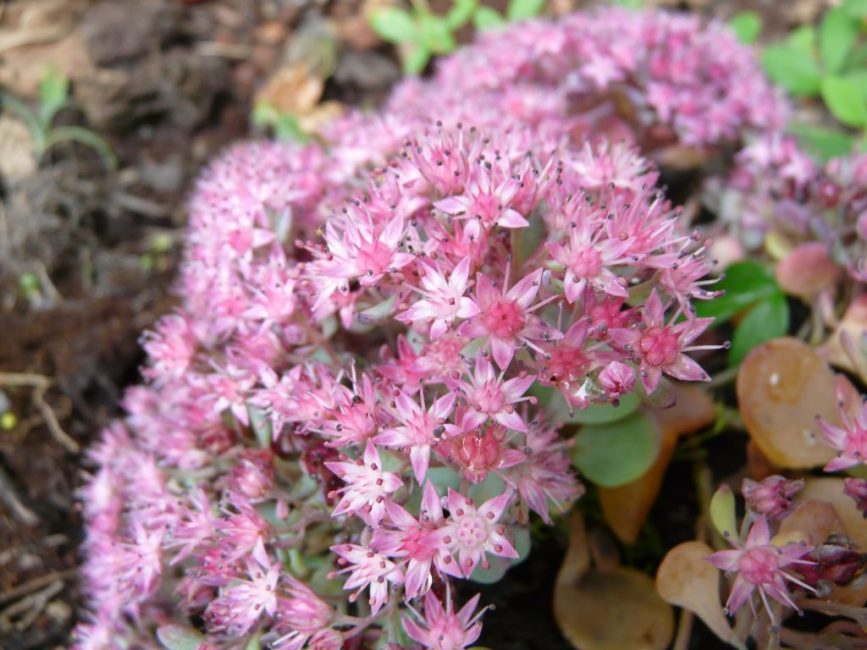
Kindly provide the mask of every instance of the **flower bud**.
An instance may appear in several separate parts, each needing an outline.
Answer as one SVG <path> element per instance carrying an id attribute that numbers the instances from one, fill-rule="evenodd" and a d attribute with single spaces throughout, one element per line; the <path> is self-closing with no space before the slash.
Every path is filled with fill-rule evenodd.
<path id="1" fill-rule="evenodd" d="M 749 509 L 759 514 L 764 515 L 773 520 L 778 520 L 784 518 L 791 508 L 793 498 L 804 486 L 804 480 L 790 480 L 778 475 L 773 475 L 760 482 L 756 482 L 749 479 L 744 479 L 741 490 Z"/>

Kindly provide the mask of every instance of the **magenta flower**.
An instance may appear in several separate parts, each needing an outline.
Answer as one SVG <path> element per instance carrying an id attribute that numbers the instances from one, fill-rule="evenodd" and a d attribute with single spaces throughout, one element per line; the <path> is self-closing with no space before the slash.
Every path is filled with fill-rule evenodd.
<path id="1" fill-rule="evenodd" d="M 405 564 L 405 582 L 404 586 L 406 598 L 410 599 L 425 594 L 432 586 L 432 576 L 431 572 L 434 567 L 443 575 L 450 574 L 460 574 L 444 540 L 447 533 L 444 528 L 445 522 L 440 498 L 432 484 L 428 481 L 424 487 L 420 511 L 418 519 L 409 514 L 404 508 L 392 502 L 386 504 L 388 518 L 382 527 L 375 531 L 371 544 L 373 549 L 392 558 L 400 558 Z"/>
<path id="2" fill-rule="evenodd" d="M 490 418 L 510 429 L 525 432 L 527 427 L 523 419 L 515 410 L 515 405 L 522 402 L 531 401 L 536 398 L 522 396 L 536 380 L 534 375 L 523 374 L 505 381 L 503 377 L 505 372 L 496 373 L 493 366 L 485 356 L 479 355 L 476 360 L 475 367 L 470 382 L 461 382 L 460 387 L 463 391 L 468 405 L 461 421 L 461 428 L 465 431 L 476 429 Z"/>
<path id="3" fill-rule="evenodd" d="M 766 478 L 760 482 L 755 482 L 745 477 L 741 490 L 747 505 L 754 512 L 764 516 L 771 520 L 778 520 L 787 516 L 791 510 L 793 497 L 804 487 L 804 480 L 787 480 L 784 476 L 774 475 Z"/>
<path id="4" fill-rule="evenodd" d="M 246 577 L 222 588 L 218 597 L 210 603 L 205 612 L 205 616 L 211 626 L 217 631 L 222 631 L 233 637 L 243 636 L 257 623 L 262 614 L 274 615 L 278 608 L 277 585 L 280 578 L 281 566 L 278 561 L 270 565 L 247 560 Z"/>
<path id="5" fill-rule="evenodd" d="M 526 458 L 506 472 L 507 481 L 516 485 L 522 501 L 529 509 L 534 511 L 547 523 L 551 522 L 549 511 L 549 502 L 554 504 L 557 511 L 564 512 L 570 503 L 583 494 L 584 488 L 575 477 L 571 462 L 567 454 L 568 443 L 560 437 L 556 429 L 533 421 L 530 425 L 526 434 L 525 448 Z"/>
<path id="6" fill-rule="evenodd" d="M 388 583 L 401 584 L 403 580 L 402 572 L 396 564 L 383 555 L 362 546 L 354 544 L 342 544 L 331 547 L 331 550 L 339 556 L 339 563 L 346 566 L 335 574 L 349 573 L 343 586 L 343 590 L 356 590 L 349 598 L 353 602 L 363 590 L 368 587 L 370 592 L 369 601 L 373 616 L 377 613 L 388 599 Z"/>
<path id="7" fill-rule="evenodd" d="M 336 491 L 342 497 L 332 513 L 333 517 L 349 514 L 356 514 L 371 526 L 377 527 L 385 514 L 385 502 L 387 495 L 399 489 L 404 484 L 396 474 L 383 471 L 379 453 L 372 441 L 367 441 L 363 457 L 354 462 L 325 462 L 325 466 L 344 481 L 348 485 Z"/>
<path id="8" fill-rule="evenodd" d="M 848 496 L 853 499 L 858 510 L 862 512 L 867 519 L 867 479 L 847 478 L 844 481 L 844 493 Z"/>
<path id="9" fill-rule="evenodd" d="M 783 569 L 793 565 L 811 565 L 812 561 L 800 559 L 812 551 L 812 547 L 802 543 L 790 543 L 780 547 L 770 543 L 770 533 L 767 518 L 759 517 L 753 524 L 742 547 L 736 549 L 719 551 L 708 556 L 707 560 L 721 570 L 736 573 L 736 577 L 726 605 L 726 610 L 731 614 L 737 611 L 751 596 L 756 589 L 772 620 L 773 618 L 767 597 L 771 597 L 785 606 L 799 609 L 792 600 L 786 582 L 791 582 L 813 592 L 810 586 Z"/>
<path id="10" fill-rule="evenodd" d="M 470 298 L 464 295 L 467 289 L 470 266 L 470 257 L 464 257 L 453 270 L 447 279 L 437 267 L 424 263 L 420 264 L 423 270 L 420 288 L 415 289 L 425 297 L 413 303 L 411 307 L 396 316 L 397 320 L 410 323 L 423 322 L 431 322 L 430 339 L 437 339 L 445 333 L 452 322 L 458 318 L 467 319 L 478 314 L 479 308 Z"/>
<path id="11" fill-rule="evenodd" d="M 564 285 L 566 299 L 571 303 L 578 301 L 582 298 L 586 289 L 591 287 L 611 296 L 627 297 L 626 280 L 613 272 L 611 267 L 627 264 L 630 259 L 627 254 L 632 244 L 630 239 L 609 239 L 602 224 L 584 214 L 577 212 L 569 224 L 569 244 L 552 243 L 546 244 L 552 258 L 566 269 Z M 573 200 L 570 204 L 585 204 L 583 195 Z"/>
<path id="12" fill-rule="evenodd" d="M 447 502 L 451 521 L 445 528 L 446 534 L 444 541 L 457 558 L 460 570 L 464 577 L 469 577 L 480 562 L 487 568 L 486 552 L 497 556 L 514 559 L 518 558 L 518 554 L 506 536 L 506 528 L 499 521 L 512 496 L 510 492 L 506 492 L 489 500 L 477 508 L 471 499 L 449 488 Z"/>
<path id="13" fill-rule="evenodd" d="M 843 426 L 839 427 L 820 419 L 818 423 L 829 444 L 837 450 L 837 457 L 832 460 L 824 467 L 825 471 L 837 471 L 847 469 L 864 463 L 867 458 L 867 400 L 861 406 L 859 413 L 853 418 L 844 407 L 840 409 Z"/>
<path id="14" fill-rule="evenodd" d="M 460 650 L 475 644 L 481 633 L 482 626 L 479 620 L 485 610 L 473 614 L 478 604 L 479 598 L 478 594 L 469 600 L 458 612 L 454 612 L 450 589 L 446 596 L 445 608 L 431 591 L 425 595 L 423 618 L 411 610 L 420 621 L 417 622 L 407 615 L 402 618 L 403 627 L 409 636 L 428 650 Z"/>
<path id="15" fill-rule="evenodd" d="M 424 403 L 421 407 L 409 394 L 401 392 L 395 399 L 395 417 L 399 424 L 380 433 L 373 439 L 375 443 L 389 447 L 401 447 L 409 449 L 409 455 L 416 480 L 422 485 L 430 462 L 431 445 L 435 444 L 444 429 L 444 425 L 454 409 L 456 395 L 451 393 L 436 400 L 428 410 L 424 410 Z M 423 391 L 421 396 L 424 401 Z"/>
<path id="16" fill-rule="evenodd" d="M 616 328 L 610 332 L 611 338 L 628 352 L 635 356 L 640 365 L 640 378 L 645 389 L 649 394 L 657 387 L 663 372 L 681 380 L 692 381 L 708 381 L 709 377 L 699 364 L 689 357 L 684 352 L 700 348 L 688 347 L 712 322 L 712 318 L 688 318 L 678 324 L 673 317 L 672 324 L 666 325 L 662 301 L 654 289 L 642 310 L 642 328 Z"/>
<path id="17" fill-rule="evenodd" d="M 511 289 L 507 289 L 509 276 L 506 272 L 503 289 L 497 290 L 487 275 L 477 274 L 475 302 L 479 311 L 478 315 L 462 325 L 459 331 L 462 336 L 475 337 L 486 336 L 494 359 L 499 367 L 504 370 L 509 366 L 519 343 L 535 346 L 531 341 L 543 339 L 547 329 L 541 321 L 531 314 L 555 298 L 554 297 L 531 306 L 536 298 L 542 278 L 542 269 L 538 269 L 516 283 Z"/>
<path id="18" fill-rule="evenodd" d="M 438 209 L 450 214 L 456 218 L 470 220 L 466 227 L 466 235 L 472 239 L 479 239 L 483 231 L 487 231 L 495 225 L 509 229 L 528 227 L 529 223 L 522 215 L 510 206 L 520 187 L 517 179 L 510 175 L 499 165 L 489 168 L 480 162 L 472 168 L 470 180 L 463 195 L 449 197 L 435 202 L 434 206 Z"/>
<path id="19" fill-rule="evenodd" d="M 311 637 L 328 630 L 334 614 L 332 607 L 319 598 L 309 587 L 289 574 L 283 576 L 287 597 L 278 598 L 276 615 L 278 628 L 282 631 L 288 628 L 289 632 L 274 641 L 273 647 L 283 650 L 301 650 Z"/>

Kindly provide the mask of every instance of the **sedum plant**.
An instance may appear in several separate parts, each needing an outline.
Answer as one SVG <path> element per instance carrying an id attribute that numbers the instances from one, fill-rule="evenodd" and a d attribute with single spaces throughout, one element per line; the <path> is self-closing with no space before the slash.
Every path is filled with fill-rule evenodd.
<path id="1" fill-rule="evenodd" d="M 192 194 L 185 257 L 178 286 L 182 305 L 142 338 L 148 356 L 142 384 L 129 389 L 122 403 L 128 415 L 107 429 L 89 455 L 96 469 L 83 490 L 87 561 L 82 572 L 91 615 L 75 631 L 79 648 L 126 648 L 457 649 L 479 642 L 485 608 L 470 583 L 495 583 L 530 551 L 532 522 L 550 523 L 584 493 L 583 478 L 606 488 L 631 483 L 656 461 L 660 444 L 640 404 L 664 402 L 669 382 L 709 379 L 691 352 L 723 347 L 701 339 L 714 318 L 696 312 L 719 299 L 706 239 L 658 188 L 659 170 L 649 158 L 672 146 L 712 155 L 786 125 L 788 104 L 765 80 L 751 54 L 724 27 L 673 14 L 606 9 L 553 22 L 530 21 L 498 30 L 441 61 L 431 80 L 406 79 L 378 113 L 349 112 L 324 129 L 321 143 L 239 143 L 204 170 Z M 789 606 L 789 590 L 805 586 L 776 572 L 804 565 L 807 546 L 773 552 L 767 526 L 758 522 L 733 554 L 711 555 L 702 567 L 736 570 L 752 558 L 770 571 L 748 570 L 729 603 L 732 611 L 762 593 Z M 790 500 L 797 484 L 751 486 L 749 498 L 770 518 Z M 847 436 L 829 428 L 828 439 L 846 447 Z"/>

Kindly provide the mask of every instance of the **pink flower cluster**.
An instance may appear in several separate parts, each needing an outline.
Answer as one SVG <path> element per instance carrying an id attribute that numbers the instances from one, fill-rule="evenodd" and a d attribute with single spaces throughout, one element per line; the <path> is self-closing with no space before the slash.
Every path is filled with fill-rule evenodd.
<path id="1" fill-rule="evenodd" d="M 735 168 L 723 182 L 718 179 L 713 180 L 708 195 L 720 218 L 747 247 L 753 249 L 763 244 L 767 234 L 772 231 L 793 247 L 812 243 L 824 245 L 827 259 L 848 271 L 855 282 L 867 282 L 867 165 L 867 156 L 860 154 L 833 159 L 823 166 L 817 163 L 799 147 L 794 138 L 780 133 L 774 133 L 754 140 L 737 154 Z"/>
<path id="2" fill-rule="evenodd" d="M 151 647 L 160 631 L 181 629 L 203 649 L 243 646 L 253 636 L 276 648 L 334 650 L 347 646 L 454 650 L 472 645 L 482 632 L 476 597 L 456 608 L 459 581 L 497 572 L 522 558 L 531 512 L 548 523 L 584 491 L 570 465 L 567 442 L 534 395 L 539 386 L 554 387 L 572 410 L 655 390 L 665 375 L 690 382 L 708 377 L 688 353 L 710 321 L 694 317 L 691 302 L 716 295 L 705 288 L 710 267 L 701 236 L 685 231 L 679 214 L 655 188 L 657 170 L 629 144 L 587 143 L 575 120 L 613 118 L 624 96 L 633 106 L 625 128 L 638 135 L 663 127 L 683 143 L 709 145 L 773 123 L 781 104 L 755 70 L 755 62 L 725 31 L 666 14 L 608 10 L 556 23 L 524 23 L 445 61 L 432 82 L 407 81 L 378 116 L 355 114 L 330 127 L 328 145 L 239 144 L 206 169 L 193 194 L 186 256 L 178 286 L 184 304 L 144 337 L 146 383 L 130 389 L 122 402 L 128 417 L 108 429 L 90 455 L 97 469 L 82 492 L 87 526 L 85 587 L 93 617 L 76 631 L 80 648 Z M 551 120 L 533 117 L 552 108 Z"/>

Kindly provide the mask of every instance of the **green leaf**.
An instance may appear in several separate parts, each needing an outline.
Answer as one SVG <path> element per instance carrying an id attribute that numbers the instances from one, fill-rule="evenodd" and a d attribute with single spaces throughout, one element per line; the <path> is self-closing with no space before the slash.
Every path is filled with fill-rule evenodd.
<path id="1" fill-rule="evenodd" d="M 724 294 L 710 301 L 700 301 L 695 304 L 697 315 L 701 317 L 714 317 L 717 324 L 723 322 L 759 301 L 780 292 L 778 286 L 771 270 L 756 261 L 744 261 L 733 264 L 726 269 L 724 279 L 712 288 L 725 291 Z"/>
<path id="2" fill-rule="evenodd" d="M 740 41 L 745 44 L 750 44 L 754 43 L 760 34 L 762 29 L 762 21 L 761 17 L 757 12 L 751 11 L 741 11 L 735 15 L 729 20 L 728 25 L 735 33 Z"/>
<path id="3" fill-rule="evenodd" d="M 709 506 L 709 511 L 710 517 L 714 525 L 720 534 L 727 539 L 732 540 L 737 539 L 736 505 L 734 495 L 729 486 L 724 484 L 714 493 Z"/>
<path id="4" fill-rule="evenodd" d="M 852 150 L 854 139 L 851 135 L 842 132 L 804 124 L 792 124 L 789 128 L 790 132 L 797 136 L 801 145 L 825 163 L 832 158 L 849 155 Z"/>
<path id="5" fill-rule="evenodd" d="M 417 43 L 401 53 L 403 71 L 408 74 L 419 74 L 423 72 L 429 62 L 432 55 L 431 51 L 427 47 Z"/>
<path id="6" fill-rule="evenodd" d="M 475 28 L 480 31 L 501 27 L 507 23 L 506 19 L 499 13 L 491 7 L 481 6 L 477 10 L 473 17 L 473 23 Z"/>
<path id="7" fill-rule="evenodd" d="M 729 365 L 733 367 L 739 364 L 752 349 L 762 343 L 786 335 L 789 325 L 789 306 L 783 293 L 776 293 L 755 305 L 747 314 L 735 329 L 729 354 Z"/>
<path id="8" fill-rule="evenodd" d="M 542 11 L 545 4 L 545 0 L 511 0 L 508 7 L 506 16 L 509 21 L 514 22 L 538 16 Z"/>
<path id="9" fill-rule="evenodd" d="M 857 39 L 860 31 L 859 21 L 840 9 L 832 9 L 827 12 L 819 26 L 819 34 L 820 56 L 826 72 L 835 73 L 841 69 Z"/>
<path id="10" fill-rule="evenodd" d="M 610 404 L 593 404 L 585 409 L 576 409 L 567 421 L 571 423 L 590 424 L 602 424 L 617 421 L 633 413 L 639 406 L 641 402 L 639 396 L 635 393 L 629 393 L 622 396 L 617 406 Z"/>
<path id="11" fill-rule="evenodd" d="M 575 444 L 572 451 L 572 458 L 575 465 L 590 481 L 605 487 L 614 487 L 628 483 L 636 479 L 646 472 L 655 460 L 659 451 L 660 437 L 655 421 L 640 411 L 636 411 L 625 418 L 603 424 L 583 426 L 575 438 Z"/>
<path id="12" fill-rule="evenodd" d="M 817 37 L 816 30 L 813 26 L 807 25 L 798 28 L 792 31 L 785 40 L 785 44 L 789 47 L 810 57 L 814 57 Z"/>
<path id="13" fill-rule="evenodd" d="M 818 66 L 811 54 L 799 50 L 791 46 L 776 44 L 767 47 L 761 57 L 762 63 L 767 73 L 772 80 L 781 85 L 794 95 L 809 96 L 817 94 L 821 87 L 821 74 Z"/>
<path id="14" fill-rule="evenodd" d="M 430 52 L 438 54 L 446 54 L 451 52 L 456 49 L 457 45 L 447 22 L 444 18 L 430 14 L 423 14 L 419 16 L 419 24 L 421 32 L 421 42 Z"/>
<path id="15" fill-rule="evenodd" d="M 446 16 L 446 22 L 449 28 L 454 30 L 464 26 L 471 20 L 478 7 L 478 0 L 455 0 L 454 4 Z"/>
<path id="16" fill-rule="evenodd" d="M 521 268 L 523 264 L 547 239 L 547 229 L 542 214 L 547 208 L 543 205 L 533 211 L 528 218 L 529 227 L 512 229 L 511 236 L 511 248 L 515 257 L 513 261 L 514 268 Z"/>
<path id="17" fill-rule="evenodd" d="M 860 128 L 867 125 L 867 105 L 858 86 L 853 81 L 840 77 L 827 77 L 821 81 L 821 93 L 824 101 L 833 115 L 843 124 L 855 128 Z"/>
<path id="18" fill-rule="evenodd" d="M 498 582 L 504 576 L 508 569 L 522 562 L 528 556 L 531 549 L 531 536 L 528 528 L 522 527 L 513 527 L 514 537 L 514 545 L 519 557 L 515 559 L 510 559 L 492 555 L 486 555 L 490 567 L 484 568 L 480 562 L 469 577 L 472 581 L 484 584 L 490 584 Z"/>
<path id="19" fill-rule="evenodd" d="M 385 7 L 371 13 L 369 23 L 374 32 L 386 41 L 394 43 L 411 42 L 419 36 L 420 30 L 412 16 L 406 11 L 393 7 Z"/>
<path id="20" fill-rule="evenodd" d="M 867 100 L 867 69 L 858 69 L 844 74 L 843 77 L 858 87 L 859 90 L 863 99 Z"/>
<path id="21" fill-rule="evenodd" d="M 613 4 L 630 9 L 641 9 L 644 4 L 644 0 L 612 0 L 612 4 Z"/>
<path id="22" fill-rule="evenodd" d="M 273 438 L 271 421 L 266 412 L 262 409 L 248 403 L 247 408 L 251 427 L 261 448 L 270 448 Z"/>
<path id="23" fill-rule="evenodd" d="M 53 68 L 49 68 L 45 73 L 40 82 L 39 89 L 40 104 L 39 109 L 39 116 L 43 124 L 47 126 L 52 120 L 56 113 L 66 105 L 69 95 L 69 80 Z"/>
<path id="24" fill-rule="evenodd" d="M 845 0 L 841 6 L 842 11 L 846 12 L 850 16 L 862 18 L 867 17 L 867 0 Z"/>
<path id="25" fill-rule="evenodd" d="M 200 633 L 193 629 L 174 624 L 166 624 L 158 628 L 156 633 L 159 641 L 167 650 L 196 650 L 205 639 Z"/>

